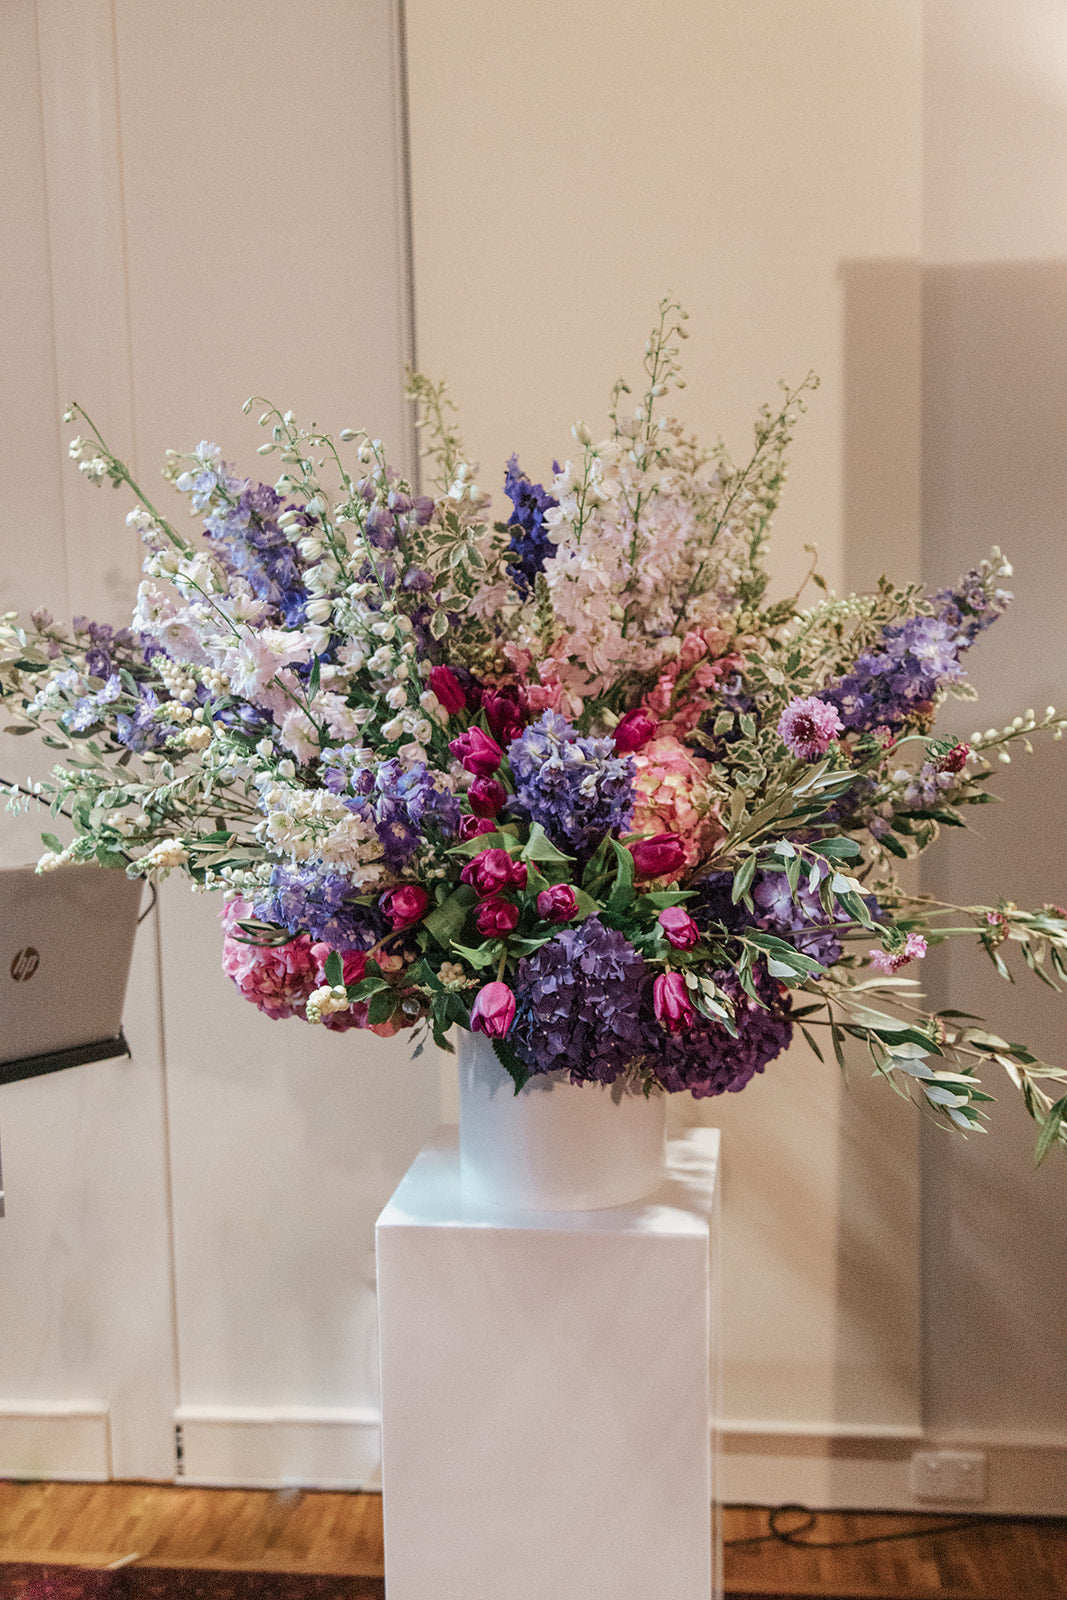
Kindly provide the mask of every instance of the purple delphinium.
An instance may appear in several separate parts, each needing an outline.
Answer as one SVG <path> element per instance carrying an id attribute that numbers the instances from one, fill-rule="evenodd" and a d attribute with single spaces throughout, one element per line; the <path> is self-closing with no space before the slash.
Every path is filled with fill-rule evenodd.
<path id="1" fill-rule="evenodd" d="M 269 889 L 263 892 L 253 907 L 256 917 L 287 929 L 293 935 L 304 932 L 340 951 L 368 949 L 388 932 L 388 925 L 377 907 L 357 904 L 347 897 L 352 893 L 350 881 L 345 876 L 317 867 L 292 868 L 279 865 L 272 870 Z"/>
<path id="2" fill-rule="evenodd" d="M 350 804 L 373 821 L 388 867 L 397 872 L 415 856 L 428 830 L 446 838 L 453 838 L 459 829 L 460 804 L 439 773 L 431 773 L 422 762 L 406 770 L 397 758 L 393 758 L 380 764 L 376 771 L 364 768 L 357 771 L 352 778 L 352 788 L 356 797 Z M 329 768 L 325 786 L 338 793 L 337 768 Z"/>
<path id="3" fill-rule="evenodd" d="M 763 1005 L 746 994 L 734 972 L 725 969 L 711 974 L 717 984 L 733 1001 L 736 1039 L 720 1024 L 701 1017 L 688 1030 L 674 1035 L 660 1029 L 651 1062 L 657 1079 L 669 1092 L 689 1091 L 696 1099 L 744 1089 L 750 1079 L 788 1046 L 792 1036 L 788 992 L 767 974 L 761 962 L 753 966 L 753 979 Z"/>
<path id="4" fill-rule="evenodd" d="M 591 853 L 606 833 L 625 831 L 632 819 L 634 804 L 634 764 L 631 756 L 618 756 L 612 739 L 582 736 L 559 714 L 548 710 L 506 747 L 516 791 L 509 801 L 509 809 L 530 821 L 539 823 L 553 843 L 581 858 Z"/>
<path id="5" fill-rule="evenodd" d="M 217 507 L 205 518 L 204 531 L 222 565 L 229 572 L 246 580 L 255 596 L 271 605 L 285 624 L 294 628 L 304 621 L 308 596 L 303 583 L 301 564 L 287 534 L 279 527 L 277 519 L 284 503 L 271 486 L 231 477 L 220 463 L 219 472 L 227 493 L 234 501 Z M 293 535 L 297 537 L 317 525 L 307 513 L 301 513 Z M 198 496 L 194 490 L 193 503 L 196 507 Z"/>
<path id="6" fill-rule="evenodd" d="M 649 988 L 644 959 L 622 934 L 607 928 L 592 916 L 575 928 L 566 928 L 518 964 L 515 980 L 517 1013 L 508 1039 L 532 1074 L 568 1069 L 574 1082 L 593 1081 L 611 1084 L 648 1050 L 642 1018 L 644 991 Z"/>
<path id="7" fill-rule="evenodd" d="M 996 587 L 992 580 L 993 573 L 987 575 L 972 568 L 960 581 L 956 588 L 942 590 L 933 596 L 934 603 L 939 605 L 939 616 L 955 630 L 961 650 L 969 647 L 983 630 L 991 625 L 1006 609 L 1013 599 L 1012 592 Z M 1010 568 L 1003 566 L 999 569 L 1006 575 L 1010 575 Z"/>
<path id="8" fill-rule="evenodd" d="M 516 559 L 507 566 L 508 573 L 523 599 L 531 593 L 537 573 L 543 570 L 544 560 L 554 554 L 555 546 L 544 524 L 545 512 L 559 504 L 540 484 L 534 484 L 519 468 L 517 454 L 512 454 L 507 465 L 504 488 L 513 505 L 513 511 L 506 526 L 514 530 L 507 549 Z"/>

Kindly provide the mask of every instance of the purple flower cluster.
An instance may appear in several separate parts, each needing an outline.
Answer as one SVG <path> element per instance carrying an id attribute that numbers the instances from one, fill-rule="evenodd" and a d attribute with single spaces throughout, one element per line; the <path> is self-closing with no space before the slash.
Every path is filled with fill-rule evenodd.
<path id="1" fill-rule="evenodd" d="M 376 771 L 361 768 L 351 781 L 356 798 L 350 804 L 363 815 L 372 818 L 388 866 L 394 871 L 400 871 L 415 855 L 428 828 L 447 838 L 453 837 L 459 828 L 460 804 L 439 774 L 430 772 L 422 762 L 406 769 L 394 758 L 380 764 Z M 335 787 L 328 779 L 326 787 Z"/>
<path id="2" fill-rule="evenodd" d="M 377 907 L 357 904 L 351 899 L 351 884 L 345 876 L 314 867 L 292 868 L 280 865 L 271 870 L 270 891 L 256 902 L 253 912 L 257 918 L 287 929 L 292 934 L 309 933 L 314 941 L 323 941 L 338 951 L 367 950 L 388 932 L 388 925 Z"/>
<path id="3" fill-rule="evenodd" d="M 743 991 L 734 971 L 720 970 L 710 975 L 733 1002 L 736 1039 L 721 1024 L 700 1017 L 686 1031 L 673 1035 L 660 1029 L 654 1064 L 657 1078 L 668 1092 L 689 1091 L 696 1098 L 710 1097 L 724 1092 L 737 1092 L 789 1045 L 792 1035 L 788 992 L 768 975 L 760 962 L 753 967 L 753 978 L 763 1004 L 759 1004 Z"/>
<path id="4" fill-rule="evenodd" d="M 235 501 L 213 511 L 204 521 L 205 535 L 213 543 L 217 557 L 229 573 L 245 578 L 256 597 L 269 602 L 287 626 L 296 627 L 303 623 L 308 596 L 303 583 L 301 566 L 290 540 L 278 525 L 277 517 L 283 503 L 271 486 L 227 476 L 224 467 L 219 469 L 223 486 Z M 193 487 L 193 505 L 202 504 L 207 485 L 196 487 L 205 476 L 215 479 L 215 473 L 198 474 Z M 302 515 L 304 527 L 313 526 L 312 518 Z"/>
<path id="5" fill-rule="evenodd" d="M 849 923 L 849 914 L 837 906 L 832 917 L 828 916 L 821 904 L 817 887 L 810 887 L 806 873 L 795 898 L 791 894 L 785 872 L 760 874 L 752 889 L 752 897 L 757 910 L 757 925 L 791 943 L 796 949 L 827 967 L 840 960 L 843 946 L 831 927 L 833 923 Z M 820 868 L 820 876 L 826 876 L 826 869 Z"/>
<path id="6" fill-rule="evenodd" d="M 630 824 L 634 808 L 634 764 L 631 756 L 618 756 L 613 739 L 582 736 L 558 713 L 547 711 L 506 747 L 516 790 L 509 803 L 511 809 L 531 822 L 539 823 L 553 843 L 581 858 L 591 854 L 607 832 L 623 833 Z"/>
<path id="7" fill-rule="evenodd" d="M 506 526 L 515 529 L 507 549 L 517 558 L 506 568 L 521 597 L 526 598 L 532 590 L 537 573 L 543 570 L 544 560 L 555 553 L 555 544 L 544 525 L 545 512 L 559 504 L 540 484 L 533 484 L 519 468 L 517 454 L 511 454 L 506 471 L 504 489 L 514 508 Z M 554 470 L 558 471 L 558 464 L 554 464 Z"/>
<path id="8" fill-rule="evenodd" d="M 569 1068 L 572 1081 L 595 1081 L 611 1084 L 648 1050 L 644 1018 L 646 973 L 643 957 L 621 933 L 606 928 L 597 917 L 590 917 L 577 928 L 566 928 L 518 964 L 515 982 L 517 1012 L 508 1040 L 533 1074 Z"/>
<path id="9" fill-rule="evenodd" d="M 928 713 L 940 688 L 964 676 L 958 657 L 1005 610 L 1012 597 L 1009 592 L 996 588 L 980 571 L 972 570 L 962 578 L 956 589 L 942 590 L 931 598 L 939 609 L 936 616 L 920 616 L 883 627 L 880 646 L 858 658 L 849 674 L 822 692 L 818 698 L 837 709 L 845 729 L 863 732 L 882 725 L 893 728 Z"/>

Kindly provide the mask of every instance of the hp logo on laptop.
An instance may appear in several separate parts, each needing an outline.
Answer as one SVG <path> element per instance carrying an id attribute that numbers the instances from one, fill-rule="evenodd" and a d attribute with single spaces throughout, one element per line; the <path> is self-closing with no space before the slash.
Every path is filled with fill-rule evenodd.
<path id="1" fill-rule="evenodd" d="M 37 949 L 31 946 L 27 946 L 17 951 L 10 965 L 10 974 L 13 980 L 17 982 L 27 981 L 35 975 L 40 963 L 40 955 Z"/>

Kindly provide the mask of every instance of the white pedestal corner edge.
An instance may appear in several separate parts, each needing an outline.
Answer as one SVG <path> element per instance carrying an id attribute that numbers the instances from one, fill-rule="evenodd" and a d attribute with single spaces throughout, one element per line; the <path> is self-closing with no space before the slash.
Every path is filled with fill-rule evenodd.
<path id="1" fill-rule="evenodd" d="M 392 1600 L 602 1600 L 670 1594 L 673 1600 L 705 1600 L 722 1595 L 716 1433 L 719 1333 L 717 1218 L 719 1134 L 698 1128 L 670 1144 L 665 1182 L 653 1195 L 635 1204 L 594 1212 L 540 1213 L 508 1210 L 473 1200 L 460 1189 L 457 1129 L 443 1127 L 423 1150 L 380 1217 L 377 1225 L 386 1583 Z"/>

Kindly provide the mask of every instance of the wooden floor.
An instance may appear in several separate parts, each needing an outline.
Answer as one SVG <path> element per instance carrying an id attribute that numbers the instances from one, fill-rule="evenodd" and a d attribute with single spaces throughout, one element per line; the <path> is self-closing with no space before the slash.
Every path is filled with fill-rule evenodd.
<path id="1" fill-rule="evenodd" d="M 145 1565 L 375 1576 L 383 1573 L 381 1502 L 379 1495 L 198 1489 L 157 1484 L 0 1483 L 0 1559 L 102 1566 L 133 1556 Z M 755 1595 L 846 1596 L 866 1600 L 1067 1600 L 1067 1522 L 988 1520 L 976 1527 L 842 1550 L 797 1550 L 773 1541 L 726 1548 L 726 1589 Z M 873 1514 L 826 1514 L 802 1535 L 806 1540 L 854 1540 L 882 1533 L 943 1526 L 954 1519 Z M 769 1526 L 766 1509 L 734 1507 L 724 1513 L 727 1543 L 765 1535 Z"/>

